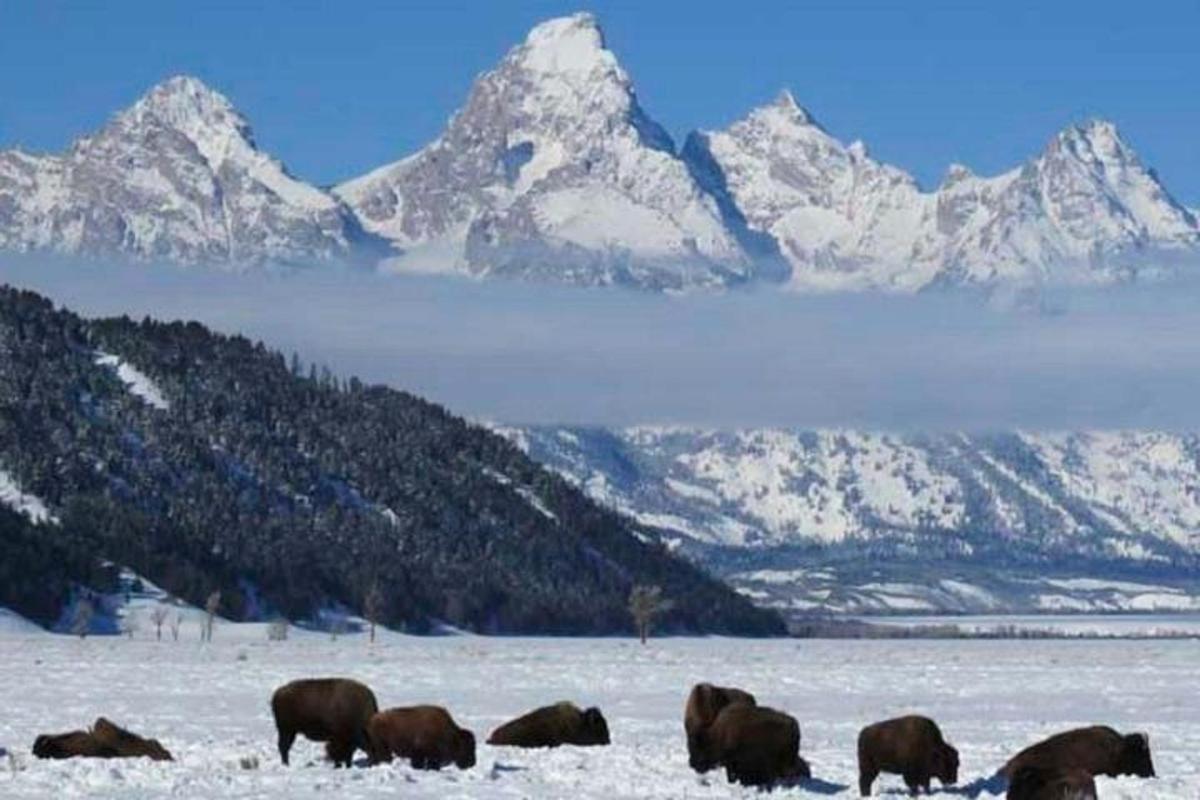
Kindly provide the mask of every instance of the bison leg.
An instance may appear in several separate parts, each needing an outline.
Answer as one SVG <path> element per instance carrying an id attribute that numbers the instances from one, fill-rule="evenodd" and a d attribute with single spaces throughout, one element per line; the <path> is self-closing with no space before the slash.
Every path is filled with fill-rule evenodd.
<path id="1" fill-rule="evenodd" d="M 903 776 L 904 781 L 909 790 L 909 794 L 912 796 L 916 796 L 919 794 L 922 783 L 922 779 L 920 775 L 912 773 L 905 773 Z"/>
<path id="2" fill-rule="evenodd" d="M 878 776 L 878 771 L 871 769 L 861 769 L 859 781 L 860 794 L 863 798 L 871 796 L 873 783 Z"/>
<path id="3" fill-rule="evenodd" d="M 328 757 L 333 761 L 336 767 L 348 767 L 352 766 L 352 760 L 355 748 L 352 742 L 349 742 L 339 738 L 330 740 L 326 748 Z"/>
<path id="4" fill-rule="evenodd" d="M 296 732 L 282 728 L 278 730 L 278 747 L 282 762 L 285 766 L 289 764 L 289 753 L 296 737 Z"/>

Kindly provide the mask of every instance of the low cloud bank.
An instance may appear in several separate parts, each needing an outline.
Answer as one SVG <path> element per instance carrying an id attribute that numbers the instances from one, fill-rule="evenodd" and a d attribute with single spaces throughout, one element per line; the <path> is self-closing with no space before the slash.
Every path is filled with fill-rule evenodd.
<path id="1" fill-rule="evenodd" d="M 402 388 L 444 403 L 457 413 L 514 423 L 627 424 L 689 424 L 729 428 L 750 426 L 843 427 L 900 430 L 952 430 L 1130 428 L 1200 429 L 1200 285 L 1188 283 L 1050 292 L 1009 304 L 966 294 L 810 296 L 767 290 L 680 297 L 445 278 L 390 277 L 317 269 L 286 275 L 236 275 L 158 266 L 129 266 L 18 257 L 0 265 L 0 282 L 36 290 L 83 314 L 196 319 L 220 331 L 247 335 L 345 374 Z"/>

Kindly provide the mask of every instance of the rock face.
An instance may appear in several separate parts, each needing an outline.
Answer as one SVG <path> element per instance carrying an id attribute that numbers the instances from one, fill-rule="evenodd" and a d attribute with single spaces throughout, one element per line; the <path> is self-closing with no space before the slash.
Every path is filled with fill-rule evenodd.
<path id="1" fill-rule="evenodd" d="M 352 213 L 334 197 L 290 176 L 281 164 L 256 148 L 248 123 L 224 97 L 193 78 L 177 76 L 159 85 L 93 135 L 80 139 L 63 154 L 34 156 L 16 150 L 0 152 L 0 247 L 22 251 L 45 250 L 88 256 L 118 256 L 232 266 L 320 261 L 346 256 L 363 235 Z"/>
<path id="2" fill-rule="evenodd" d="M 441 137 L 414 155 L 338 186 L 335 192 L 357 211 L 367 229 L 394 242 L 404 253 L 391 264 L 396 269 L 444 269 L 581 284 L 623 284 L 659 290 L 738 283 L 754 276 L 754 264 L 724 222 L 716 200 L 699 187 L 675 152 L 671 137 L 640 108 L 629 77 L 606 46 L 594 17 L 582 14 L 542 23 L 492 71 L 481 76 Z"/>
<path id="3" fill-rule="evenodd" d="M 592 429 L 534 428 L 506 432 L 532 456 L 559 471 L 594 498 L 660 530 L 678 546 L 759 601 L 790 610 L 903 611 L 1200 610 L 1200 493 L 1200 438 L 1149 432 L 899 436 L 846 431 L 753 430 L 726 432 L 673 428 Z"/>
<path id="4" fill-rule="evenodd" d="M 792 268 L 791 284 L 806 289 L 880 289 L 910 291 L 933 285 L 1031 284 L 1048 279 L 1106 283 L 1139 273 L 1167 270 L 1182 258 L 1195 257 L 1200 241 L 1195 215 L 1177 203 L 1107 121 L 1069 127 L 1053 139 L 1042 154 L 1018 168 L 993 178 L 980 178 L 956 164 L 936 192 L 923 192 L 906 172 L 871 159 L 861 141 L 846 146 L 826 132 L 786 91 L 775 103 L 756 110 L 724 132 L 691 134 L 682 155 L 727 195 L 751 230 L 771 236 Z"/>

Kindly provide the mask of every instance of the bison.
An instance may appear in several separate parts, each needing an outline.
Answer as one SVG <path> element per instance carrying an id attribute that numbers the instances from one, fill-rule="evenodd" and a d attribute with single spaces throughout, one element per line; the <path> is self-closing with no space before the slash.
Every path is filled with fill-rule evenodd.
<path id="1" fill-rule="evenodd" d="M 476 764 L 476 741 L 473 733 L 458 726 L 446 709 L 439 706 L 423 705 L 406 708 L 396 708 L 376 713 L 369 722 L 368 732 L 372 747 L 372 762 L 390 762 L 394 756 L 408 758 L 415 769 L 438 770 L 451 762 L 461 769 L 468 769 Z"/>
<path id="2" fill-rule="evenodd" d="M 1007 800 L 1096 800 L 1097 796 L 1093 776 L 1084 769 L 1062 770 L 1032 766 L 1023 766 L 1015 771 L 1006 795 Z"/>
<path id="3" fill-rule="evenodd" d="M 858 738 L 859 785 L 862 797 L 870 796 L 873 782 L 882 771 L 902 775 L 911 795 L 916 795 L 921 788 L 929 792 L 932 778 L 936 777 L 945 785 L 956 784 L 959 764 L 958 751 L 945 741 L 936 723 L 927 717 L 910 715 L 875 723 L 862 729 Z"/>
<path id="4" fill-rule="evenodd" d="M 41 735 L 36 738 L 32 751 L 36 757 L 46 759 L 61 759 L 75 757 L 110 758 L 124 758 L 147 757 L 153 760 L 168 761 L 173 760 L 171 755 L 156 739 L 147 739 L 120 727 L 105 718 L 99 717 L 90 731 L 76 731 L 54 735 Z"/>
<path id="5" fill-rule="evenodd" d="M 690 765 L 697 772 L 704 772 L 704 761 L 698 757 L 697 744 L 699 735 L 712 724 L 721 710 L 732 704 L 757 705 L 755 696 L 738 688 L 715 686 L 708 683 L 699 683 L 692 688 L 685 707 L 684 722 Z"/>
<path id="6" fill-rule="evenodd" d="M 36 737 L 32 750 L 34 756 L 41 759 L 65 759 L 75 757 L 110 758 L 116 757 L 116 752 L 95 739 L 89 731 L 80 730 L 59 734 L 43 734 Z"/>
<path id="7" fill-rule="evenodd" d="M 765 707 L 737 703 L 724 707 L 709 727 L 698 732 L 695 743 L 694 768 L 701 772 L 724 765 L 728 781 L 749 786 L 768 786 L 776 783 L 812 777 L 809 766 L 799 755 L 800 731 L 797 721 L 785 713 Z"/>
<path id="8" fill-rule="evenodd" d="M 121 727 L 100 716 L 94 723 L 91 734 L 101 745 L 110 748 L 116 752 L 118 757 L 145 757 L 158 761 L 171 761 L 174 757 L 155 739 L 144 738 Z"/>
<path id="9" fill-rule="evenodd" d="M 272 696 L 271 705 L 278 734 L 278 748 L 284 765 L 289 764 L 289 752 L 298 733 L 313 741 L 326 742 L 327 755 L 338 766 L 350 766 L 355 752 L 358 748 L 371 755 L 368 724 L 379 708 L 375 696 L 367 686 L 354 680 L 339 678 L 295 680 L 277 689 Z"/>
<path id="10" fill-rule="evenodd" d="M 504 724 L 491 733 L 487 741 L 491 745 L 513 746 L 526 748 L 555 747 L 566 744 L 585 746 L 610 745 L 610 736 L 606 721 L 600 710 L 594 707 L 582 710 L 571 702 L 561 702 L 556 704 L 539 708 Z"/>
<path id="11" fill-rule="evenodd" d="M 1108 726 L 1093 726 L 1059 733 L 1023 750 L 1007 762 L 999 773 L 1010 781 L 1023 766 L 1055 771 L 1083 770 L 1090 775 L 1154 777 L 1155 771 L 1152 762 L 1148 736 L 1143 733 L 1121 734 Z"/>

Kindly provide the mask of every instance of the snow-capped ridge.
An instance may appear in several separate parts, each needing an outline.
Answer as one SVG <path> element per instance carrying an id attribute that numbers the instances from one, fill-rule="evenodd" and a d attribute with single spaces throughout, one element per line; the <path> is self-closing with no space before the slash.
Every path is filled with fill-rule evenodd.
<path id="1" fill-rule="evenodd" d="M 720 285 L 750 279 L 753 265 L 726 224 L 715 199 L 702 189 L 676 154 L 672 137 L 641 108 L 629 77 L 607 46 L 598 23 L 589 13 L 542 22 L 493 69 L 478 77 L 465 103 L 436 140 L 414 155 L 336 187 L 335 193 L 354 208 L 368 230 L 391 241 L 400 253 L 387 267 L 397 271 L 450 271 L 592 285 L 617 283 L 661 290 Z"/>
<path id="2" fill-rule="evenodd" d="M 88 256 L 103 255 L 244 267 L 252 264 L 326 261 L 351 257 L 353 248 L 366 242 L 355 216 L 336 198 L 293 177 L 279 161 L 257 149 L 249 123 L 225 96 L 192 76 L 175 76 L 157 84 L 98 131 L 78 139 L 64 154 L 33 157 L 18 151 L 0 151 L 0 247 L 25 251 L 48 250 Z"/>

